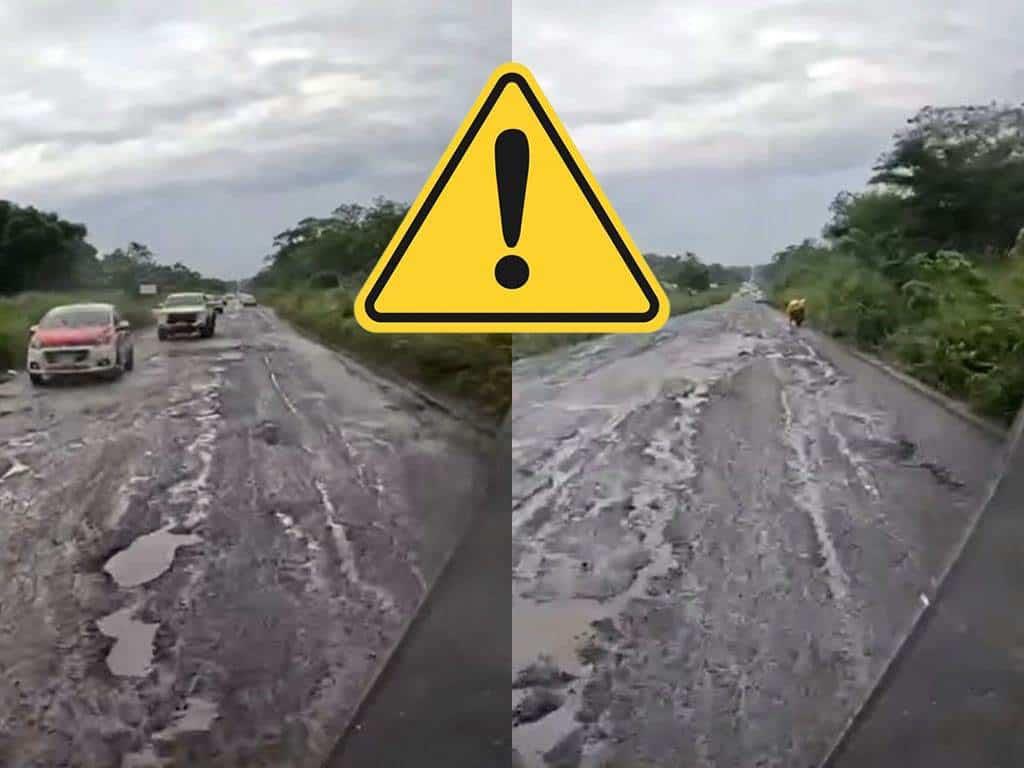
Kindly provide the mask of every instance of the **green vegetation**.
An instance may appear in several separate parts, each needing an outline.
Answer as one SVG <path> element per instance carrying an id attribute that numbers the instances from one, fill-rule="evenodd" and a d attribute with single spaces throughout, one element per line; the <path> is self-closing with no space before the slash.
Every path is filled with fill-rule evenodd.
<path id="1" fill-rule="evenodd" d="M 1024 400 L 1024 176 L 1024 108 L 988 107 L 924 108 L 895 139 L 893 148 L 879 159 L 869 190 L 858 194 L 842 192 L 832 204 L 822 240 L 806 240 L 779 253 L 759 273 L 780 305 L 798 295 L 808 299 L 808 321 L 826 332 L 879 355 L 941 391 L 969 402 L 980 413 L 1009 423 Z"/>
<path id="2" fill-rule="evenodd" d="M 261 301 L 274 307 L 282 317 L 324 343 L 346 351 L 374 366 L 423 384 L 438 392 L 457 397 L 477 405 L 486 416 L 499 421 L 507 411 L 511 397 L 510 346 L 508 338 L 496 335 L 442 334 L 370 334 L 360 327 L 351 313 L 356 291 L 351 288 L 318 289 L 297 287 L 260 291 Z"/>
<path id="3" fill-rule="evenodd" d="M 148 246 L 133 242 L 125 249 L 117 249 L 102 256 L 87 241 L 87 228 L 82 224 L 65 221 L 56 214 L 18 205 L 12 202 L 0 200 L 0 296 L 30 291 L 65 291 L 118 289 L 132 295 L 140 283 L 157 283 L 162 293 L 190 289 L 208 292 L 224 292 L 227 286 L 223 281 L 207 278 L 179 263 L 169 266 L 158 264 Z"/>
<path id="4" fill-rule="evenodd" d="M 307 218 L 274 238 L 274 250 L 266 259 L 267 266 L 252 280 L 252 288 L 263 302 L 275 308 L 283 318 L 327 344 L 346 351 L 380 369 L 390 371 L 444 394 L 455 396 L 474 404 L 488 417 L 497 420 L 505 415 L 511 400 L 510 341 L 507 336 L 458 334 L 369 334 L 359 327 L 351 311 L 355 295 L 404 217 L 408 207 L 377 197 L 369 207 L 356 204 L 341 205 L 327 218 Z"/>
<path id="5" fill-rule="evenodd" d="M 184 290 L 223 292 L 227 287 L 223 281 L 207 278 L 179 263 L 172 266 L 160 265 L 147 246 L 135 242 L 98 257 L 96 249 L 86 241 L 87 227 L 64 220 L 57 214 L 0 200 L 0 368 L 17 368 L 24 364 L 29 329 L 51 308 L 61 304 L 79 302 L 107 302 L 115 304 L 134 326 L 141 327 L 154 322 L 151 310 L 157 298 L 137 296 L 139 283 L 155 283 L 161 293 Z"/>
<path id="6" fill-rule="evenodd" d="M 96 292 L 28 292 L 6 298 L 0 298 L 0 369 L 19 368 L 24 365 L 30 329 L 49 309 L 62 304 L 85 302 L 108 302 L 116 305 L 125 319 L 135 327 L 141 328 L 153 323 L 152 307 L 156 304 L 155 297 L 128 296 L 119 291 L 100 291 Z"/>
<path id="7" fill-rule="evenodd" d="M 704 264 L 695 253 L 687 251 L 684 256 L 667 256 L 654 253 L 644 254 L 645 260 L 665 287 L 674 286 L 681 290 L 706 291 L 714 285 L 719 287 L 739 284 L 748 278 L 749 267 L 729 267 L 718 263 Z"/>
<path id="8" fill-rule="evenodd" d="M 368 206 L 349 204 L 340 206 L 327 217 L 309 217 L 273 238 L 273 251 L 265 258 L 266 266 L 252 281 L 252 290 L 289 321 L 323 341 L 376 365 L 440 391 L 476 403 L 490 416 L 500 420 L 511 403 L 511 360 L 595 337 L 591 334 L 528 334 L 506 335 L 422 334 L 399 335 L 366 333 L 356 324 L 351 305 L 358 290 L 406 214 L 407 206 L 378 197 Z M 704 266 L 692 253 L 687 259 L 649 254 L 645 256 L 660 280 L 679 286 L 670 292 L 673 314 L 698 309 L 724 300 L 747 273 L 747 268 L 729 268 L 716 264 Z M 689 268 L 697 277 L 677 282 Z M 715 281 L 721 284 L 716 289 L 707 287 Z"/>

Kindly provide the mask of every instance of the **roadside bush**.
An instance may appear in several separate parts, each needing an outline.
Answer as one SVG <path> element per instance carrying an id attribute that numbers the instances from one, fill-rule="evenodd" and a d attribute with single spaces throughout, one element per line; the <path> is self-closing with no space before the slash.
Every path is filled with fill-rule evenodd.
<path id="1" fill-rule="evenodd" d="M 324 290 L 336 288 L 340 285 L 340 280 L 337 273 L 328 271 L 322 271 L 313 275 L 310 279 L 310 286 L 315 289 L 324 289 Z"/>
<path id="2" fill-rule="evenodd" d="M 1024 322 L 1021 306 L 1006 300 L 1011 295 L 1023 296 L 1024 269 L 1011 265 L 998 272 L 984 273 L 969 256 L 950 250 L 914 255 L 892 274 L 910 274 L 914 277 L 897 283 L 849 252 L 841 253 L 826 248 L 803 250 L 776 273 L 774 297 L 781 304 L 798 295 L 808 298 L 808 321 L 822 330 L 882 356 L 938 390 L 966 401 L 981 414 L 1009 422 L 1024 399 Z"/>

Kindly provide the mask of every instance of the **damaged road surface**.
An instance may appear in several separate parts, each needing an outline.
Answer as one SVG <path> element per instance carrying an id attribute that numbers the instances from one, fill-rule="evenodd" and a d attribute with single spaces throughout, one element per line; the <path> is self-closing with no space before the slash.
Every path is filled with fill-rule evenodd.
<path id="1" fill-rule="evenodd" d="M 136 339 L 136 370 L 116 382 L 54 384 L 34 391 L 20 378 L 2 385 L 5 409 L 0 428 L 0 764 L 22 768 L 50 766 L 320 766 L 480 505 L 484 433 L 411 391 L 378 378 L 289 330 L 267 310 L 246 308 L 223 315 L 214 339 L 158 342 L 150 331 Z"/>
<path id="2" fill-rule="evenodd" d="M 815 766 L 825 758 L 852 713 L 863 703 L 935 585 L 999 464 L 1001 442 L 899 382 L 804 329 L 791 334 L 782 317 L 748 299 L 736 298 L 718 307 L 673 319 L 657 334 L 607 337 L 514 364 L 511 422 L 513 459 L 513 743 L 522 766 Z"/>

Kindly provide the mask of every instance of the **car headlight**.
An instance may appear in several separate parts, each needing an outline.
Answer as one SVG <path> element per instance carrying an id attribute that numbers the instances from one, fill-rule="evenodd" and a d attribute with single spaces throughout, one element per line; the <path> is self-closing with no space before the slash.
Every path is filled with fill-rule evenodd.
<path id="1" fill-rule="evenodd" d="M 28 346 L 32 349 L 40 349 L 42 345 L 40 341 L 37 337 L 33 336 Z"/>

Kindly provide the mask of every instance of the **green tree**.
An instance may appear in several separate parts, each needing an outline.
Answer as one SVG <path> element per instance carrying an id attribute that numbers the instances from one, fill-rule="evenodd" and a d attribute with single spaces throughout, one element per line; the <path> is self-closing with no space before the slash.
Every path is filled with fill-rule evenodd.
<path id="1" fill-rule="evenodd" d="M 82 274 L 90 271 L 89 259 L 94 257 L 95 251 L 84 241 L 88 231 L 84 225 L 63 220 L 55 213 L 44 212 L 32 207 L 21 207 L 9 201 L 0 200 L 0 293 L 11 293 L 33 289 L 66 289 L 75 287 Z"/>
<path id="2" fill-rule="evenodd" d="M 308 217 L 302 220 L 294 227 L 274 236 L 273 250 L 265 259 L 265 267 L 256 278 L 257 285 L 287 286 L 309 283 L 316 275 L 333 274 L 342 279 L 349 278 L 355 279 L 368 273 L 393 236 L 405 215 L 408 207 L 378 196 L 369 207 L 352 203 L 340 205 L 326 218 Z"/>
<path id="3" fill-rule="evenodd" d="M 675 281 L 679 287 L 699 291 L 709 289 L 711 281 L 708 267 L 702 263 L 694 253 L 688 251 L 677 271 Z"/>
<path id="4" fill-rule="evenodd" d="M 1024 218 L 1024 106 L 924 107 L 908 121 L 908 127 L 894 137 L 894 147 L 879 159 L 871 181 L 894 191 L 904 200 L 904 235 L 913 241 L 915 250 L 930 251 L 945 248 L 964 252 L 1004 254 L 1014 243 Z"/>

